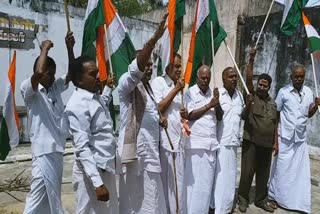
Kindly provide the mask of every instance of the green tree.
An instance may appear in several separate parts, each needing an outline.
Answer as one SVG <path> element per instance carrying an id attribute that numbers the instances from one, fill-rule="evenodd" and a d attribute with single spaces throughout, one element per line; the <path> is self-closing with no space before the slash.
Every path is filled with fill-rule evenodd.
<path id="1" fill-rule="evenodd" d="M 77 7 L 85 8 L 87 5 L 88 0 L 68 0 L 67 2 L 69 3 L 67 4 Z"/>
<path id="2" fill-rule="evenodd" d="M 123 16 L 130 17 L 142 14 L 148 11 L 156 9 L 160 7 L 162 7 L 162 1 L 160 0 L 112 0 L 120 15 Z M 72 5 L 72 6 L 85 8 L 87 6 L 88 0 L 68 0 L 68 4 Z"/>
<path id="3" fill-rule="evenodd" d="M 131 17 L 134 16 L 139 15 L 149 10 L 149 5 L 146 3 L 140 3 L 140 1 L 138 0 L 113 0 L 114 2 L 114 4 L 118 11 L 121 16 Z"/>

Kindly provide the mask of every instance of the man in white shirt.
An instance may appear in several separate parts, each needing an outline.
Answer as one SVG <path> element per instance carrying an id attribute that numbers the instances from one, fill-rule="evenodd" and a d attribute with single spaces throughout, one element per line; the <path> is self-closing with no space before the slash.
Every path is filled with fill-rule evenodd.
<path id="1" fill-rule="evenodd" d="M 163 127 L 161 131 L 160 153 L 161 169 L 161 176 L 164 189 L 167 209 L 169 213 L 176 213 L 176 189 L 173 160 L 175 161 L 176 167 L 176 172 L 178 195 L 178 201 L 179 213 L 183 213 L 183 198 L 182 194 L 183 190 L 184 162 L 184 147 L 182 144 L 182 135 L 180 109 L 183 107 L 181 101 L 181 91 L 184 87 L 184 81 L 181 77 L 181 57 L 179 54 L 175 54 L 173 63 L 168 65 L 166 69 L 166 75 L 157 77 L 152 82 L 152 87 L 157 103 L 159 103 L 159 111 L 167 118 L 168 124 L 168 128 L 167 128 L 174 150 L 172 150 L 164 129 Z M 173 157 L 173 152 L 175 153 L 175 157 Z"/>
<path id="2" fill-rule="evenodd" d="M 119 189 L 119 197 L 120 195 L 119 205 L 121 214 L 129 214 L 133 213 L 140 214 L 163 214 L 167 213 L 164 197 L 163 187 L 160 174 L 161 170 L 159 151 L 160 133 L 160 117 L 157 103 L 149 82 L 152 74 L 152 62 L 150 57 L 155 44 L 163 35 L 166 16 L 165 16 L 154 35 L 145 45 L 142 50 L 138 52 L 136 59 L 129 65 L 128 71 L 121 76 L 118 86 L 119 93 L 121 125 L 120 126 L 118 147 L 122 162 L 125 163 L 125 172 L 120 176 Z"/>
<path id="3" fill-rule="evenodd" d="M 213 92 L 209 87 L 211 76 L 210 68 L 204 65 L 199 68 L 197 76 L 197 84 L 191 87 L 186 94 L 186 101 L 187 113 L 183 112 L 181 113 L 184 118 L 189 120 L 189 124 L 191 132 L 190 136 L 186 140 L 186 159 L 184 183 L 186 194 L 186 204 L 187 213 L 208 213 L 213 183 L 214 183 L 214 174 L 216 166 L 217 151 L 219 148 L 219 143 L 217 139 L 217 119 L 222 120 L 223 112 L 219 103 L 219 92 L 216 87 Z"/>
<path id="4" fill-rule="evenodd" d="M 276 202 L 279 206 L 292 210 L 296 210 L 307 213 L 311 213 L 311 191 L 310 168 L 307 140 L 307 120 L 315 114 L 320 104 L 320 98 L 313 98 L 313 94 L 310 88 L 304 85 L 305 74 L 305 70 L 304 66 L 298 64 L 292 67 L 291 78 L 292 83 L 280 89 L 276 98 L 278 117 L 278 131 L 277 135 L 279 149 L 278 154 L 273 164 L 269 189 L 269 197 Z"/>
<path id="5" fill-rule="evenodd" d="M 236 186 L 237 162 L 237 149 L 240 145 L 240 136 L 241 114 L 244 104 L 242 94 L 236 89 L 238 80 L 238 76 L 236 71 L 233 67 L 228 67 L 222 72 L 223 87 L 219 89 L 219 97 L 220 105 L 223 111 L 223 120 L 218 121 L 217 136 L 220 146 L 217 156 L 217 161 L 215 173 L 215 181 L 211 201 L 211 208 L 214 209 L 216 214 L 223 214 L 230 213 L 233 208 L 233 204 Z"/>
<path id="6" fill-rule="evenodd" d="M 36 60 L 34 66 L 34 74 L 29 78 L 23 81 L 21 85 L 21 92 L 28 110 L 28 118 L 30 122 L 30 136 L 33 160 L 32 161 L 32 173 L 31 190 L 26 199 L 25 214 L 32 213 L 63 213 L 61 198 L 61 187 L 63 167 L 63 155 L 66 136 L 67 123 L 64 113 L 64 105 L 60 94 L 68 88 L 69 78 L 65 75 L 55 81 L 56 65 L 53 59 L 48 56 L 48 52 L 54 46 L 51 41 L 47 40 L 42 43 L 40 56 Z M 73 59 L 73 54 L 74 38 L 72 32 L 69 32 L 66 37 L 66 43 L 68 51 L 69 61 Z"/>
<path id="7" fill-rule="evenodd" d="M 75 161 L 73 169 L 73 185 L 76 192 L 76 213 L 93 213 L 97 214 L 108 213 L 119 213 L 116 187 L 115 174 L 116 142 L 113 132 L 113 123 L 108 106 L 111 99 L 112 83 L 107 84 L 104 88 L 102 96 L 100 96 L 99 91 L 101 87 L 98 69 L 94 60 L 85 56 L 80 56 L 71 63 L 70 69 L 72 81 L 76 87 L 66 106 L 66 113 L 69 123 L 69 128 L 73 138 L 73 144 L 75 148 Z"/>

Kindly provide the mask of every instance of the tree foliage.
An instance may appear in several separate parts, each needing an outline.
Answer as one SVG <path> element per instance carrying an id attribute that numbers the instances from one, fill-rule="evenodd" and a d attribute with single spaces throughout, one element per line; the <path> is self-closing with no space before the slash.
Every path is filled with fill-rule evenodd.
<path id="1" fill-rule="evenodd" d="M 142 14 L 150 10 L 152 10 L 158 8 L 162 6 L 162 1 L 160 0 L 143 0 L 145 1 L 139 0 L 112 0 L 120 15 L 123 16 L 130 17 Z M 81 7 L 85 8 L 87 5 L 88 0 L 68 0 L 68 3 L 73 6 L 77 7 Z"/>
<path id="2" fill-rule="evenodd" d="M 149 5 L 146 3 L 142 3 L 138 1 L 140 0 L 114 0 L 114 4 L 118 11 L 121 16 L 125 16 L 130 17 L 134 16 L 139 15 L 149 10 Z"/>
<path id="3" fill-rule="evenodd" d="M 68 0 L 68 4 L 72 5 L 72 6 L 85 8 L 87 5 L 88 0 Z"/>

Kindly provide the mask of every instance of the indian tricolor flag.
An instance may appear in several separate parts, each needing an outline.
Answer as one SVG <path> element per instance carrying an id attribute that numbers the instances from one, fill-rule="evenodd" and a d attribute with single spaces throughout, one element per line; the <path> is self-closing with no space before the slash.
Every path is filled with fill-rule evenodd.
<path id="1" fill-rule="evenodd" d="M 298 25 L 301 19 L 301 13 L 302 11 L 305 7 L 308 2 L 308 0 L 284 0 L 284 2 L 282 1 L 279 2 L 281 3 L 283 2 L 285 6 L 280 31 L 281 29 L 281 32 L 288 36 L 291 36 Z"/>
<path id="2" fill-rule="evenodd" d="M 213 32 L 214 44 L 214 52 L 216 53 L 219 48 L 221 43 L 227 35 L 226 33 L 220 25 L 218 19 L 216 8 L 213 0 L 198 0 L 197 3 L 196 10 L 192 32 L 191 42 L 190 43 L 189 56 L 186 68 L 185 75 L 185 82 L 190 85 L 193 85 L 196 81 L 196 75 L 197 71 L 202 64 L 211 65 L 213 61 L 212 60 L 212 48 L 211 31 Z M 211 28 L 211 21 L 213 26 L 211 30 Z"/>
<path id="3" fill-rule="evenodd" d="M 82 55 L 86 55 L 97 59 L 100 76 L 100 80 L 104 80 L 107 79 L 107 74 L 106 61 L 108 61 L 108 55 L 110 51 L 113 72 L 117 81 L 123 73 L 127 72 L 128 65 L 131 63 L 135 55 L 135 49 L 123 24 L 115 8 L 110 0 L 89 0 L 85 17 L 85 23 L 83 37 Z M 108 51 L 106 37 L 108 40 L 109 49 Z M 105 29 L 107 29 L 107 37 L 105 33 Z"/>
<path id="4" fill-rule="evenodd" d="M 168 26 L 164 33 L 160 42 L 160 62 L 161 67 L 158 67 L 160 73 L 164 72 L 164 71 L 169 63 L 173 63 L 174 59 L 174 53 L 178 53 L 181 43 L 182 28 L 183 22 L 183 17 L 185 14 L 185 0 L 169 0 L 168 9 L 168 16 L 167 20 Z M 159 71 L 158 74 L 159 76 Z"/>
<path id="5" fill-rule="evenodd" d="M 9 69 L 7 81 L 7 86 L 6 90 L 4 103 L 3 108 L 3 117 L 1 122 L 0 137 L 0 160 L 5 160 L 8 154 L 11 149 L 18 145 L 19 141 L 19 120 L 18 115 L 16 110 L 15 99 L 15 85 L 16 63 L 16 51 L 14 51 L 13 58 Z"/>
<path id="6" fill-rule="evenodd" d="M 319 51 L 320 49 L 320 37 L 318 33 L 315 29 L 310 23 L 310 22 L 303 12 L 302 11 L 302 15 L 305 28 L 309 41 L 311 51 Z"/>
<path id="7" fill-rule="evenodd" d="M 302 16 L 305 28 L 309 42 L 309 46 L 311 50 L 312 54 L 311 57 L 313 57 L 314 66 L 317 80 L 320 81 L 320 37 L 318 33 L 314 27 L 310 24 L 310 22 L 303 12 L 302 11 Z"/>

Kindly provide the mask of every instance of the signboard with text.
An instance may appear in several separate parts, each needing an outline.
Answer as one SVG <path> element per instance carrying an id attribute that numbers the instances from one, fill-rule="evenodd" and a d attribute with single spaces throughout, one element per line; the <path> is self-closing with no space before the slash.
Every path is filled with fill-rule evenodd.
<path id="1" fill-rule="evenodd" d="M 26 50 L 30 49 L 34 49 L 35 47 L 33 40 L 35 39 L 34 26 L 35 28 L 35 21 L 33 20 L 21 18 L 22 17 L 11 16 L 5 13 L 0 13 L 0 48 L 24 49 Z"/>

